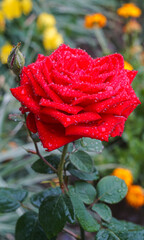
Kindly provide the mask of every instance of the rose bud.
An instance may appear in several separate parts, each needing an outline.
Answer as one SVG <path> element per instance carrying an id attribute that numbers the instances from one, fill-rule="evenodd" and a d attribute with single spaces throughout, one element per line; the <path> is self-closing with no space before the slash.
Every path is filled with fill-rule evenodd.
<path id="1" fill-rule="evenodd" d="M 22 68 L 24 67 L 25 61 L 23 54 L 21 53 L 19 49 L 20 45 L 20 43 L 18 43 L 17 46 L 14 47 L 10 53 L 9 57 L 8 58 L 8 65 L 11 70 L 18 76 L 21 72 Z"/>

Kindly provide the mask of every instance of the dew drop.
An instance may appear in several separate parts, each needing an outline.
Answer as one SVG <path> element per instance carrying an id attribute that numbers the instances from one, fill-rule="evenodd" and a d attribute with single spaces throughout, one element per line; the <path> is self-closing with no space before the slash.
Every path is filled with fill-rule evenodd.
<path id="1" fill-rule="evenodd" d="M 23 89 L 21 92 L 21 94 L 25 94 L 25 90 Z"/>
<path id="2" fill-rule="evenodd" d="M 103 127 L 102 128 L 102 132 L 105 132 L 106 129 Z"/>

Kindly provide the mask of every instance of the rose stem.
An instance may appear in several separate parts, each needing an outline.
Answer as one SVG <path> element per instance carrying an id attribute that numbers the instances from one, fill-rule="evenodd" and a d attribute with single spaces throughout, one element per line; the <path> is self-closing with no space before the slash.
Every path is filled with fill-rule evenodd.
<path id="1" fill-rule="evenodd" d="M 22 207 L 30 211 L 33 210 L 27 206 L 26 206 L 22 203 L 20 203 L 21 207 Z"/>
<path id="2" fill-rule="evenodd" d="M 85 233 L 84 229 L 80 226 L 81 238 L 81 240 L 85 240 Z"/>
<path id="3" fill-rule="evenodd" d="M 40 158 L 44 163 L 45 161 L 45 165 L 46 164 L 56 173 L 57 173 L 57 169 L 56 169 L 42 156 L 40 152 L 37 144 L 33 138 L 30 130 L 27 128 L 29 134 L 34 144 L 36 151 L 36 153 Z M 24 114 L 25 118 L 25 123 L 26 121 L 26 113 Z"/>
<path id="4" fill-rule="evenodd" d="M 68 233 L 77 239 L 81 239 L 80 236 L 77 235 L 71 231 L 65 228 L 62 230 Z"/>
<path id="5" fill-rule="evenodd" d="M 59 180 L 60 186 L 62 190 L 62 192 L 64 192 L 64 188 L 65 186 L 63 178 L 63 172 L 65 160 L 65 157 L 67 152 L 68 144 L 66 144 L 63 149 L 63 150 L 60 162 L 58 168 L 58 172 L 57 173 Z"/>

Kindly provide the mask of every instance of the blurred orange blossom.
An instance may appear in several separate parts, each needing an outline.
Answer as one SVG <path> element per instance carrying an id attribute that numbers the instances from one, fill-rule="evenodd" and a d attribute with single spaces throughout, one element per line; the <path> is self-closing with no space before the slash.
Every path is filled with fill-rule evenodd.
<path id="1" fill-rule="evenodd" d="M 98 28 L 102 28 L 106 25 L 107 19 L 103 14 L 99 13 L 94 13 L 96 14 L 86 15 L 85 18 L 85 22 L 84 24 L 86 28 L 95 28 L 93 27 Z"/>

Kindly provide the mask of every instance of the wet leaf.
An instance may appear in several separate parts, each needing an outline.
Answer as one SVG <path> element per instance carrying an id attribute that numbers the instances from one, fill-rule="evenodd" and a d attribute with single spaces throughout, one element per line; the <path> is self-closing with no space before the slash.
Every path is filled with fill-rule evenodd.
<path id="1" fill-rule="evenodd" d="M 105 223 L 103 224 L 105 228 L 106 227 L 110 229 L 110 230 L 118 232 L 129 231 L 134 231 L 143 230 L 144 228 L 144 227 L 141 226 L 133 223 L 124 221 L 118 220 L 114 218 L 112 218 L 110 222 L 111 223 Z"/>
<path id="2" fill-rule="evenodd" d="M 39 223 L 37 214 L 34 212 L 30 211 L 21 216 L 18 220 L 16 225 L 15 236 L 16 240 L 47 240 L 47 238 L 42 228 Z"/>
<path id="3" fill-rule="evenodd" d="M 84 182 L 76 182 L 75 185 L 75 191 L 79 196 L 83 202 L 87 204 L 91 204 L 95 199 L 96 195 L 96 190 L 90 183 Z"/>
<path id="4" fill-rule="evenodd" d="M 66 207 L 66 209 L 65 213 L 67 217 L 67 220 L 68 222 L 73 224 L 75 221 L 75 215 L 72 203 L 70 198 L 66 193 L 63 197 Z"/>
<path id="5" fill-rule="evenodd" d="M 61 189 L 58 187 L 54 188 L 50 188 L 43 191 L 39 193 L 35 194 L 30 198 L 31 202 L 35 207 L 39 208 L 43 200 L 49 196 L 59 196 L 61 193 Z"/>
<path id="6" fill-rule="evenodd" d="M 92 172 L 87 172 L 89 173 L 75 169 L 73 165 L 71 164 L 69 164 L 68 167 L 68 171 L 74 176 L 82 180 L 92 181 L 94 180 L 98 180 L 99 178 L 99 174 L 97 170 L 96 169 L 95 167 Z"/>
<path id="7" fill-rule="evenodd" d="M 62 194 L 58 196 L 50 196 L 45 199 L 42 203 L 39 210 L 39 219 L 40 223 L 46 234 L 48 238 L 49 239 L 51 239 L 53 237 L 57 236 L 58 233 L 62 231 L 62 230 L 65 225 L 67 218 L 66 212 L 67 210 Z"/>
<path id="8" fill-rule="evenodd" d="M 118 237 L 112 232 L 106 229 L 103 229 L 99 231 L 96 235 L 96 236 L 95 240 L 120 240 L 120 238 Z"/>
<path id="9" fill-rule="evenodd" d="M 99 140 L 88 138 L 84 137 L 86 138 L 82 138 L 81 141 L 81 145 L 84 149 L 88 151 L 97 153 L 101 153 L 104 147 L 103 146 L 101 141 Z"/>
<path id="10" fill-rule="evenodd" d="M 111 209 L 105 204 L 101 203 L 96 203 L 98 204 L 94 204 L 92 208 L 92 210 L 96 212 L 104 221 L 109 222 L 110 222 L 110 221 L 112 217 Z"/>
<path id="11" fill-rule="evenodd" d="M 97 189 L 98 195 L 99 200 L 105 202 L 113 204 L 119 202 L 126 196 L 127 192 L 127 187 L 124 181 L 121 179 L 114 176 L 107 176 L 103 178 L 98 182 L 96 189 Z"/>
<path id="12" fill-rule="evenodd" d="M 77 152 L 70 154 L 70 160 L 73 165 L 79 170 L 86 172 L 91 172 L 93 169 L 93 162 L 90 156 L 85 152 L 81 151 L 77 151 Z"/>
<path id="13" fill-rule="evenodd" d="M 54 173 L 54 171 L 45 163 L 40 159 L 38 160 L 32 164 L 32 168 L 35 172 L 47 174 L 47 173 L 50 174 Z M 57 169 L 59 164 L 60 158 L 56 155 L 51 155 L 44 158 L 53 166 L 53 167 Z"/>
<path id="14" fill-rule="evenodd" d="M 70 197 L 74 208 L 77 219 L 80 224 L 85 231 L 89 232 L 93 232 L 98 231 L 100 226 L 97 222 L 91 215 L 85 207 L 82 201 L 77 194 L 72 187 L 70 187 L 69 192 Z"/>
<path id="15" fill-rule="evenodd" d="M 17 189 L 16 191 L 16 189 L 6 188 L 0 188 L 0 213 L 4 213 L 11 212 L 15 210 L 21 206 L 21 202 L 27 197 L 27 191 L 21 189 Z"/>

